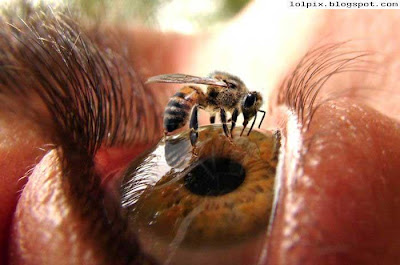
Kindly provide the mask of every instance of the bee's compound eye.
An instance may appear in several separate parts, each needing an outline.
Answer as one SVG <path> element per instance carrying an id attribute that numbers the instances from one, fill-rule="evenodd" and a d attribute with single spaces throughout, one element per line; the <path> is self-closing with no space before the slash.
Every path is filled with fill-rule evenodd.
<path id="1" fill-rule="evenodd" d="M 161 262 L 171 258 L 171 264 L 187 264 L 188 257 L 201 256 L 198 262 L 191 262 L 191 264 L 232 264 L 233 259 L 243 260 L 244 256 L 258 258 L 260 250 L 266 239 L 265 235 L 268 226 L 272 205 L 278 141 L 275 133 L 255 131 L 247 137 L 239 137 L 240 128 L 234 134 L 233 145 L 218 126 L 206 126 L 199 129 L 199 138 L 195 150 L 192 150 L 187 132 L 182 133 L 179 137 L 162 142 L 148 155 L 133 163 L 124 175 L 121 190 L 121 203 L 127 212 L 130 230 L 137 235 L 145 252 Z M 222 259 L 221 251 L 232 252 L 232 259 Z"/>
<path id="2" fill-rule="evenodd" d="M 256 94 L 248 94 L 245 99 L 244 106 L 244 107 L 248 108 L 253 106 L 255 104 L 256 98 Z"/>

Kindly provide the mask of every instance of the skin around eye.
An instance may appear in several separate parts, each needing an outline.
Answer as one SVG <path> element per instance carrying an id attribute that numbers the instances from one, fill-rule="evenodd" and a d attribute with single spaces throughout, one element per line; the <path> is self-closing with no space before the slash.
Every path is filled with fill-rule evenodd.
<path id="1" fill-rule="evenodd" d="M 170 259 L 173 264 L 186 264 L 188 256 L 196 256 L 200 260 L 190 262 L 194 264 L 219 264 L 223 263 L 240 264 L 246 259 L 252 263 L 259 254 L 259 246 L 264 241 L 273 205 L 275 170 L 279 145 L 279 133 L 254 131 L 249 136 L 239 137 L 240 129 L 236 129 L 232 143 L 219 126 L 207 126 L 200 129 L 199 139 L 193 155 L 187 132 L 161 143 L 149 154 L 137 161 L 125 172 L 121 190 L 121 200 L 131 231 L 137 233 L 145 251 L 159 262 Z M 223 252 L 235 254 L 225 262 L 215 257 Z M 187 163 L 177 163 L 176 159 L 184 159 L 188 157 Z M 170 161 L 180 166 L 172 167 Z"/>
<path id="2" fill-rule="evenodd" d="M 400 259 L 398 250 L 400 244 L 398 223 L 400 219 L 399 211 L 400 165 L 400 152 L 398 145 L 400 138 L 399 123 L 364 105 L 354 104 L 350 99 L 324 103 L 316 113 L 309 130 L 302 134 L 293 127 L 287 131 L 287 142 L 293 143 L 285 146 L 285 158 L 282 165 L 282 187 L 270 239 L 268 243 L 269 255 L 267 264 L 295 264 L 299 262 L 306 264 L 397 264 Z"/>
<path id="3" fill-rule="evenodd" d="M 32 168 L 41 158 L 46 152 L 45 139 L 41 133 L 33 128 L 32 123 L 25 120 L 17 119 L 11 115 L 4 115 L 0 112 L 0 126 L 1 130 L 0 151 L 0 157 L 2 157 L 2 161 L 0 164 L 0 228 L 0 263 L 6 259 L 8 247 L 7 245 L 10 226 L 12 221 L 12 217 L 11 213 L 15 210 L 16 204 L 18 200 L 17 196 L 21 191 L 28 180 L 28 175 L 27 171 Z"/>
<path id="4" fill-rule="evenodd" d="M 308 166 L 302 173 L 307 172 L 292 179 L 301 180 L 301 185 L 287 185 L 281 194 L 279 207 L 268 249 L 269 264 L 297 264 L 301 261 L 317 264 L 323 263 L 338 264 L 399 264 L 397 240 L 400 236 L 396 227 L 400 220 L 398 216 L 398 169 L 393 166 L 400 164 L 396 151 L 400 145 L 397 128 L 385 115 L 398 118 L 398 90 L 399 79 L 397 63 L 399 59 L 397 50 L 399 46 L 398 35 L 392 30 L 398 19 L 398 12 L 364 11 L 340 11 L 324 12 L 324 21 L 314 20 L 307 31 L 312 36 L 318 36 L 317 42 L 329 34 L 328 43 L 352 39 L 363 39 L 367 45 L 360 47 L 376 51 L 382 51 L 388 54 L 383 61 L 385 81 L 374 85 L 382 89 L 370 91 L 375 103 L 385 102 L 377 107 L 386 115 L 380 114 L 369 108 L 365 108 L 363 112 L 353 112 L 351 119 L 346 117 L 346 110 L 352 106 L 351 101 L 336 108 L 328 108 L 320 112 L 321 116 L 314 119 L 314 125 L 329 125 L 325 129 L 333 132 L 328 139 L 334 144 L 339 138 L 334 133 L 348 136 L 353 134 L 348 123 L 341 123 L 341 115 L 351 121 L 360 135 L 360 140 L 350 141 L 340 150 L 328 149 L 325 153 L 322 145 L 317 145 L 322 159 L 341 151 L 341 160 L 329 160 L 321 167 L 316 167 L 321 164 L 315 159 L 310 159 Z M 264 76 L 265 65 L 287 70 L 292 53 L 270 49 L 249 48 L 241 43 L 237 53 L 247 57 L 248 53 L 242 50 L 254 50 L 260 59 L 249 67 L 248 63 L 235 63 L 225 57 L 237 59 L 233 54 L 225 55 L 218 51 L 216 56 L 205 56 L 204 52 L 199 53 L 204 61 L 199 68 L 185 56 L 177 60 L 178 51 L 169 57 L 161 55 L 157 67 L 152 65 L 154 52 L 161 42 L 170 51 L 172 46 L 187 52 L 190 46 L 180 38 L 156 37 L 150 39 L 154 45 L 140 39 L 148 33 L 131 34 L 124 32 L 124 36 L 129 42 L 136 43 L 130 49 L 140 70 L 144 76 L 169 72 L 208 73 L 211 65 L 218 69 L 225 69 L 236 73 L 240 71 L 231 70 L 228 66 L 237 65 L 250 69 L 251 80 L 257 79 L 260 85 L 267 88 L 277 86 L 276 82 L 272 82 Z M 51 255 L 68 247 L 68 243 L 61 245 L 42 245 L 34 244 L 39 237 L 31 232 L 38 231 L 47 231 L 47 236 L 54 232 L 39 221 L 36 227 L 27 221 L 26 230 L 26 242 L 33 242 L 27 250 L 30 256 L 38 259 L 24 260 L 23 264 L 42 264 L 45 257 L 54 257 L 48 263 L 59 264 L 64 261 L 68 264 L 81 262 L 76 256 Z M 22 151 L 28 150 L 24 145 L 17 142 L 13 150 L 18 163 L 7 164 L 3 172 L 6 177 L 9 173 L 16 172 L 12 179 L 17 180 L 25 170 L 26 166 L 35 162 L 36 153 L 25 164 L 18 161 L 24 161 Z M 56 190 L 42 190 L 43 186 L 27 186 L 23 193 L 40 194 L 44 197 L 51 195 Z M 294 41 L 283 41 L 293 49 L 306 50 L 310 47 L 297 35 Z M 363 159 L 356 164 L 351 178 L 348 173 L 341 175 L 341 171 L 348 169 L 361 153 L 369 154 L 369 159 Z M 358 86 L 360 80 L 346 78 L 335 83 L 340 87 Z M 36 213 L 30 204 L 21 202 L 19 206 L 27 215 Z M 272 26 L 289 24 L 286 33 L 293 37 L 293 25 L 299 22 L 289 23 L 285 20 Z M 65 223 L 67 227 L 77 227 L 82 220 L 69 218 Z M 97 252 L 95 258 L 87 263 L 94 264 L 101 263 L 101 252 Z M 375 173 L 372 178 L 362 178 L 366 164 L 370 173 Z M 61 212 L 68 207 L 54 208 L 54 201 L 50 201 L 49 207 Z M 172 62 L 173 69 L 167 72 L 165 61 Z M 13 264 L 17 264 L 19 252 L 10 258 Z M 277 55 L 276 57 L 262 56 L 266 50 Z M 68 238 L 68 230 L 60 230 L 60 236 Z M 271 34 L 281 41 L 274 31 L 264 35 L 270 39 Z M 204 38 L 199 38 L 197 42 L 199 46 L 204 47 Z M 234 31 L 235 35 L 244 36 L 239 29 Z M 265 17 L 265 9 L 259 8 L 261 16 Z M 29 146 L 41 146 L 41 140 L 37 145 L 32 141 Z M 272 77 L 280 76 L 280 73 L 273 72 Z M 260 43 L 256 41 L 250 42 L 246 37 L 246 43 Z M 227 48 L 225 37 L 222 47 Z M 15 220 L 28 217 L 19 215 Z M 224 67 L 219 62 L 229 62 Z M 78 235 L 77 242 L 81 243 L 82 239 Z M 334 171 L 335 177 L 327 177 Z M 87 242 L 86 246 L 90 247 L 93 242 Z M 261 22 L 257 22 L 253 27 L 259 26 Z M 141 67 L 143 61 L 148 67 Z M 330 218 L 333 212 L 337 218 Z M 215 58 L 214 62 L 210 61 L 210 57 Z M 2 187 L 7 191 L 6 183 Z M 252 18 L 261 17 L 254 14 Z M 317 25 L 320 31 L 314 30 Z M 157 69 L 153 74 L 148 72 Z M 370 118 L 362 120 L 366 115 Z M 360 119 L 364 123 L 356 123 Z M 296 54 L 301 57 L 302 52 Z M 285 235 L 284 231 L 291 232 Z M 183 66 L 183 60 L 187 65 Z"/>

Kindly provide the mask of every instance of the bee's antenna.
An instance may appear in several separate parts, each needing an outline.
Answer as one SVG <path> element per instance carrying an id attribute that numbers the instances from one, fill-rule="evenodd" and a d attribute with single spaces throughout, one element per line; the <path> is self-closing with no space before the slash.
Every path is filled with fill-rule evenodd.
<path id="1" fill-rule="evenodd" d="M 259 125 L 258 128 L 260 128 L 263 121 L 265 117 L 266 113 L 266 112 L 262 110 L 258 110 L 258 111 L 263 113 L 263 115 Z"/>

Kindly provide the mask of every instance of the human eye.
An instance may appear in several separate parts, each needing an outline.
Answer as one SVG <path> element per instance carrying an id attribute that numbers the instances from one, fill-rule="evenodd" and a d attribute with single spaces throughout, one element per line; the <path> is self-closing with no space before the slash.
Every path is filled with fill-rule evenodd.
<path id="1" fill-rule="evenodd" d="M 141 81 L 124 71 L 126 65 L 112 54 L 103 53 L 89 39 L 75 31 L 72 23 L 61 19 L 45 25 L 39 14 L 38 19 L 12 27 L 2 27 L 16 35 L 11 43 L 7 30 L 2 32 L 1 47 L 6 51 L 18 43 L 24 44 L 25 50 L 1 53 L 2 69 L 0 75 L 3 107 L 34 117 L 48 138 L 43 144 L 50 143 L 60 148 L 50 152 L 35 170 L 19 202 L 26 207 L 19 207 L 14 224 L 10 258 L 16 263 L 107 263 L 155 263 L 154 253 L 145 249 L 131 232 L 136 228 L 120 217 L 118 195 L 113 190 L 118 183 L 115 172 L 122 172 L 128 163 L 135 163 L 138 154 L 149 148 L 162 130 L 160 126 L 161 109 L 154 95 L 141 86 Z M 334 259 L 340 262 L 365 263 L 369 257 L 377 258 L 383 252 L 379 244 L 388 244 L 386 262 L 396 260 L 396 241 L 390 234 L 397 232 L 396 168 L 398 155 L 395 145 L 397 132 L 396 123 L 365 106 L 343 99 L 323 104 L 323 97 L 318 96 L 313 107 L 291 88 L 297 87 L 285 84 L 280 91 L 276 106 L 272 109 L 270 120 L 274 120 L 281 106 L 283 111 L 272 127 L 282 132 L 282 151 L 277 178 L 282 183 L 277 193 L 276 214 L 257 258 L 260 264 L 267 262 L 288 264 L 300 261 L 322 263 L 328 259 Z M 141 200 L 142 209 L 161 206 L 157 200 Z M 32 28 L 31 42 L 17 37 Z M 299 74 L 293 74 L 302 85 L 308 79 Z M 24 61 L 23 65 L 11 65 L 10 61 Z M 26 87 L 36 92 L 26 97 Z M 339 63 L 353 57 L 340 57 Z M 299 91 L 306 94 L 309 85 Z M 195 257 L 208 256 L 205 251 Z M 37 110 L 41 117 L 28 111 Z M 333 55 L 344 55 L 340 49 Z M 323 78 L 326 74 L 320 74 L 313 77 Z M 37 102 L 46 109 L 36 108 Z M 368 236 L 377 240 L 364 241 Z M 17 78 L 24 73 L 25 79 Z M 250 137 L 259 135 L 255 131 Z M 201 161 L 192 165 L 202 165 Z M 36 218 L 20 220 L 32 216 Z M 79 94 L 81 87 L 85 92 Z M 252 142 L 257 146 L 263 144 Z"/>

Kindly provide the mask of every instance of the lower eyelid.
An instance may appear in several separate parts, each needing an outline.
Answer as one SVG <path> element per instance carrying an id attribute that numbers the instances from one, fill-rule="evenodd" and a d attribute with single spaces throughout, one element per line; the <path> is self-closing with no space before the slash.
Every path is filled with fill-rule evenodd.
<path id="1" fill-rule="evenodd" d="M 282 186 L 278 208 L 269 242 L 269 264 L 291 264 L 299 261 L 312 264 L 324 264 L 333 259 L 340 264 L 387 264 L 394 264 L 400 258 L 398 253 L 389 248 L 383 250 L 382 246 L 398 246 L 400 233 L 398 228 L 400 203 L 398 192 L 400 185 L 398 174 L 400 170 L 400 152 L 398 148 L 400 140 L 399 125 L 388 118 L 365 106 L 353 104 L 353 102 L 342 100 L 343 101 L 325 103 L 317 112 L 309 129 L 303 136 L 301 158 L 297 162 L 297 168 L 290 171 L 288 167 L 283 167 Z M 293 137 L 293 132 L 288 132 L 287 138 Z M 382 259 L 382 250 L 386 256 Z M 286 164 L 291 161 L 284 160 Z"/>
<path id="2" fill-rule="evenodd" d="M 21 195 L 11 228 L 9 256 L 11 264 L 110 264 L 111 261 L 121 265 L 130 260 L 142 259 L 135 243 L 135 238 L 125 239 L 123 224 L 119 218 L 114 216 L 108 205 L 108 195 L 102 196 L 103 193 L 96 184 L 89 181 L 91 176 L 85 169 L 83 158 L 75 157 L 77 164 L 71 164 L 67 174 L 63 167 L 61 153 L 52 150 L 36 165 Z"/>
<path id="3" fill-rule="evenodd" d="M 66 197 L 65 187 L 62 180 L 62 173 L 60 159 L 56 151 L 54 149 L 44 157 L 35 168 L 27 184 L 22 193 L 18 204 L 13 222 L 10 240 L 10 262 L 17 264 L 27 264 L 31 263 L 42 264 L 57 263 L 59 258 L 64 257 L 68 257 L 65 261 L 66 263 L 74 261 L 82 263 L 86 254 L 86 259 L 93 259 L 95 255 L 91 249 L 88 242 L 81 238 L 83 226 L 76 218 L 76 212 Z M 38 254 L 44 250 L 47 250 L 45 255 Z M 74 227 L 70 231 L 65 227 Z"/>
<path id="4" fill-rule="evenodd" d="M 1 112 L 0 113 L 0 156 L 2 159 L 0 166 L 0 201 L 1 205 L 0 218 L 0 250 L 0 261 L 6 260 L 7 253 L 8 235 L 9 229 L 12 222 L 12 217 L 22 189 L 23 189 L 28 179 L 27 174 L 33 166 L 45 153 L 45 149 L 37 148 L 41 146 L 43 147 L 46 142 L 38 132 L 33 128 L 31 123 L 20 119 L 16 119 L 14 116 Z"/>

